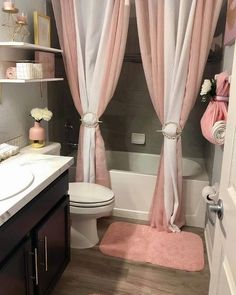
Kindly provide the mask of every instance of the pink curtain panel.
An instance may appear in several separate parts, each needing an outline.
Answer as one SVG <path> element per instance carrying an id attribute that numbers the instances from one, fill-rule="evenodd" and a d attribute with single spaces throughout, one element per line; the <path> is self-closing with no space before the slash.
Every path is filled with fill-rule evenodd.
<path id="1" fill-rule="evenodd" d="M 129 0 L 115 0 L 105 1 L 83 0 L 78 1 L 74 0 L 52 0 L 53 7 L 57 28 L 60 44 L 63 51 L 63 58 L 66 70 L 68 81 L 75 106 L 82 119 L 79 137 L 79 144 L 77 160 L 77 166 L 76 181 L 94 182 L 110 187 L 110 179 L 106 164 L 105 149 L 104 142 L 100 131 L 99 124 L 87 126 L 84 124 L 83 119 L 86 114 L 93 114 L 97 119 L 97 123 L 105 110 L 107 105 L 111 99 L 115 90 L 121 70 L 125 48 L 127 36 L 130 9 Z"/>
<path id="2" fill-rule="evenodd" d="M 164 143 L 152 206 L 150 210 L 150 218 L 151 226 L 156 228 L 160 231 L 179 231 L 181 226 L 185 223 L 182 193 L 182 160 L 181 137 L 171 136 L 178 133 L 177 131 L 184 127 L 193 106 L 196 100 L 208 54 L 218 18 L 222 3 L 222 0 L 173 1 L 143 0 L 136 0 L 136 8 L 139 38 L 142 58 L 145 75 L 149 91 L 154 108 L 163 126 L 164 139 Z"/>
<path id="3" fill-rule="evenodd" d="M 216 82 L 216 96 L 209 103 L 202 117 L 201 122 L 201 128 L 203 136 L 210 142 L 214 144 L 222 145 L 224 142 L 225 133 L 227 117 L 227 98 L 229 95 L 229 89 L 230 85 L 229 81 L 229 77 L 227 73 L 223 72 L 215 76 Z"/>

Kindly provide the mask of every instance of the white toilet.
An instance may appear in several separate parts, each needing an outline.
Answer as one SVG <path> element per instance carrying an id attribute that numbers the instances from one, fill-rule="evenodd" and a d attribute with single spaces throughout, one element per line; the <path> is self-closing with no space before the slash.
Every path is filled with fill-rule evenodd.
<path id="1" fill-rule="evenodd" d="M 98 184 L 77 182 L 69 183 L 70 206 L 71 220 L 72 221 L 71 228 L 71 247 L 81 249 L 88 248 L 92 247 L 97 244 L 99 240 L 97 230 L 97 219 L 101 217 L 109 216 L 114 208 L 114 203 L 115 199 L 114 194 L 110 189 Z M 33 148 L 30 146 L 21 149 L 21 153 L 31 153 L 33 152 L 51 155 L 60 155 L 61 144 L 57 143 L 48 143 L 46 146 L 38 149 Z"/>
<path id="2" fill-rule="evenodd" d="M 72 222 L 71 229 L 71 247 L 80 249 L 92 247 L 97 244 L 99 240 L 97 230 L 97 220 L 98 218 L 111 215 L 111 213 L 114 207 L 114 193 L 110 189 L 103 186 L 97 184 L 91 183 L 73 182 L 75 183 L 69 183 L 70 207 L 71 217 Z"/>

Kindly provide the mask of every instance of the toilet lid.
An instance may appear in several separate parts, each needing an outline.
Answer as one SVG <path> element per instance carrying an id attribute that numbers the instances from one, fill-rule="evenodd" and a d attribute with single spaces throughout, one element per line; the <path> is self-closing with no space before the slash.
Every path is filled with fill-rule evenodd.
<path id="1" fill-rule="evenodd" d="M 98 184 L 90 183 L 74 182 L 76 183 L 69 183 L 69 192 L 71 205 L 85 207 L 89 207 L 104 206 L 109 204 L 113 201 L 114 197 L 114 195 L 113 191 L 108 188 Z"/>

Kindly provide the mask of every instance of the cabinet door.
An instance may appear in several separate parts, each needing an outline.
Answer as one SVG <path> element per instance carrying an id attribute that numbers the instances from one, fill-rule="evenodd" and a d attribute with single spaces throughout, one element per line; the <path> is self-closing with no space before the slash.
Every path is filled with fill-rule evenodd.
<path id="1" fill-rule="evenodd" d="M 67 195 L 59 204 L 49 215 L 38 228 L 35 233 L 36 237 L 36 245 L 38 252 L 38 284 L 37 289 L 39 295 L 49 294 L 50 291 L 64 270 L 69 261 L 70 256 L 69 213 L 69 198 Z"/>
<path id="2" fill-rule="evenodd" d="M 11 254 L 9 259 L 3 265 L 0 270 L 0 294 L 9 295 L 29 295 L 33 294 L 32 270 L 32 261 L 31 244 L 31 240 L 29 239 L 24 242 Z"/>

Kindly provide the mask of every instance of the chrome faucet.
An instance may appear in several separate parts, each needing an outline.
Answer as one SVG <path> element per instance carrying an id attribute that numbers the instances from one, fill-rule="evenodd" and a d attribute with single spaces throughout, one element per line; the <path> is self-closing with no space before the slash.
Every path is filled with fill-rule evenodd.
<path id="1" fill-rule="evenodd" d="M 66 121 L 64 125 L 65 128 L 68 129 L 74 129 L 74 127 L 70 122 Z"/>

